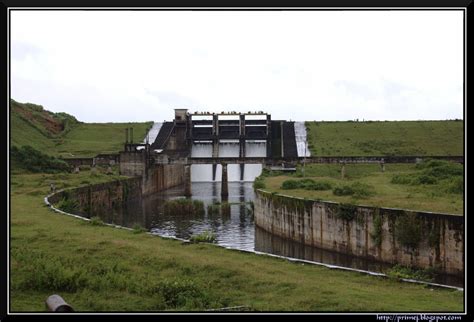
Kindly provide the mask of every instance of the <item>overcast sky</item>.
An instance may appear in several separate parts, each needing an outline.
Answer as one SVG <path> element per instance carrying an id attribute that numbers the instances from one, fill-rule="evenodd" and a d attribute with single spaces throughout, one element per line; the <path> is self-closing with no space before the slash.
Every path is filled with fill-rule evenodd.
<path id="1" fill-rule="evenodd" d="M 192 111 L 265 111 L 271 113 L 273 119 L 304 120 L 398 120 L 463 118 L 463 11 L 263 11 L 256 12 L 212 11 L 11 11 L 11 95 L 16 101 L 37 103 L 54 112 L 65 111 L 85 122 L 159 121 L 172 119 L 176 108 L 188 108 Z"/>

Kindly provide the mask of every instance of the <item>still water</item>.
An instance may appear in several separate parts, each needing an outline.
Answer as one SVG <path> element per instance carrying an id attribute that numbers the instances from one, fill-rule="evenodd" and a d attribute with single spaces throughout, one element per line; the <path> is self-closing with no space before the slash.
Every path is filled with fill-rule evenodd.
<path id="1" fill-rule="evenodd" d="M 316 248 L 275 236 L 255 226 L 250 202 L 254 200 L 254 194 L 252 182 L 229 182 L 229 192 L 230 214 L 207 214 L 207 205 L 221 201 L 220 193 L 221 187 L 221 182 L 192 182 L 193 199 L 204 201 L 206 212 L 202 215 L 179 215 L 167 214 L 163 212 L 163 205 L 166 200 L 183 198 L 183 187 L 172 188 L 160 194 L 146 198 L 130 205 L 120 213 L 103 219 L 116 224 L 131 227 L 138 223 L 153 233 L 161 236 L 188 239 L 193 235 L 208 231 L 215 234 L 219 245 L 242 250 L 263 252 L 293 258 L 369 271 L 382 272 L 388 269 L 391 265 L 374 261 Z M 435 281 L 437 283 L 463 287 L 464 283 L 462 279 L 451 276 L 438 276 Z"/>

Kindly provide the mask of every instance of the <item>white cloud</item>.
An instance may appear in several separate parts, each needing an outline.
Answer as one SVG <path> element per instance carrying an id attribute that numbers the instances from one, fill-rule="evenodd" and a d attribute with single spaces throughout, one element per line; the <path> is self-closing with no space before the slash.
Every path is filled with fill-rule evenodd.
<path id="1" fill-rule="evenodd" d="M 172 119 L 173 108 L 188 107 L 192 110 L 264 110 L 272 113 L 274 118 L 299 120 L 396 119 L 431 119 L 462 118 L 463 52 L 462 11 L 288 11 L 284 12 L 192 11 L 101 11 L 12 11 L 11 22 L 12 55 L 11 60 L 12 97 L 16 100 L 34 102 L 54 111 L 67 111 L 84 121 L 97 122 Z"/>

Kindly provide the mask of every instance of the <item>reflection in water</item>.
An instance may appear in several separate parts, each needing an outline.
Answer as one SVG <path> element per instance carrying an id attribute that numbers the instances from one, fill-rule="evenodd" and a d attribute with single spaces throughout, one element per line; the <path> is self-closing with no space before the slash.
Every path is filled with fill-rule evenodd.
<path id="1" fill-rule="evenodd" d="M 251 182 L 229 182 L 229 192 L 230 214 L 207 214 L 207 205 L 221 201 L 220 193 L 221 187 L 221 182 L 192 182 L 192 198 L 203 201 L 206 209 L 205 214 L 201 215 L 182 215 L 164 214 L 162 208 L 165 201 L 183 197 L 183 187 L 172 188 L 160 194 L 129 204 L 123 209 L 119 209 L 114 213 L 101 216 L 104 221 L 124 226 L 131 227 L 138 224 L 149 229 L 152 233 L 164 236 L 188 239 L 193 235 L 201 233 L 207 230 L 215 234 L 219 245 L 243 250 L 264 252 L 282 256 L 312 261 L 322 263 L 371 271 L 382 272 L 388 269 L 391 265 L 361 258 L 316 248 L 275 236 L 254 225 L 253 214 L 248 210 L 252 206 L 248 203 L 254 200 L 254 193 Z M 461 287 L 465 284 L 463 280 L 452 276 L 440 276 L 436 279 L 437 283 L 452 285 Z"/>
<path id="2" fill-rule="evenodd" d="M 229 182 L 229 191 L 228 202 L 231 203 L 230 208 L 230 214 L 224 215 L 207 213 L 207 205 L 221 201 L 220 194 L 221 186 L 221 182 L 193 182 L 192 187 L 192 199 L 203 200 L 206 210 L 206 214 L 199 216 L 179 216 L 163 213 L 162 206 L 166 200 L 180 198 L 182 197 L 182 188 L 174 188 L 167 191 L 161 195 L 151 198 L 144 199 L 144 204 L 148 204 L 153 206 L 147 206 L 152 210 L 151 217 L 153 217 L 151 226 L 146 226 L 154 233 L 164 236 L 172 236 L 180 238 L 189 239 L 192 235 L 201 233 L 207 230 L 212 232 L 216 235 L 217 243 L 224 246 L 233 247 L 250 250 L 254 249 L 254 225 L 253 216 L 248 210 L 250 206 L 249 202 L 254 200 L 254 192 L 252 187 L 252 183 L 233 182 Z"/>
<path id="3" fill-rule="evenodd" d="M 255 250 L 258 251 L 288 257 L 302 259 L 322 263 L 364 270 L 380 272 L 390 267 L 390 265 L 344 254 L 325 250 L 288 240 L 272 234 L 258 227 L 255 227 Z"/>

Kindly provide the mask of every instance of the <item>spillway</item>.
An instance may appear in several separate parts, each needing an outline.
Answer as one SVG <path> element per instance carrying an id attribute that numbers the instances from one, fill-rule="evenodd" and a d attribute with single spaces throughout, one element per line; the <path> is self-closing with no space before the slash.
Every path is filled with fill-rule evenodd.
<path id="1" fill-rule="evenodd" d="M 298 157 L 307 157 L 311 156 L 310 149 L 309 151 L 307 140 L 307 133 L 306 129 L 305 122 L 295 122 L 294 124 L 295 134 L 295 138 L 297 149 Z"/>
<path id="2" fill-rule="evenodd" d="M 146 143 L 147 136 L 150 143 L 150 144 L 154 142 L 160 131 L 163 124 L 163 122 L 155 122 L 152 127 L 144 138 L 142 143 Z"/>
<path id="3" fill-rule="evenodd" d="M 247 181 L 254 181 L 255 177 L 261 174 L 262 169 L 262 165 L 258 164 L 245 164 L 243 168 L 243 177 L 241 173 L 242 167 L 238 164 L 228 164 L 228 178 L 229 182 Z M 212 182 L 214 176 L 216 181 L 221 181 L 222 173 L 222 166 L 218 164 L 215 168 L 215 177 L 213 174 L 214 167 L 210 164 L 193 164 L 191 167 L 191 182 Z M 240 149 L 239 140 L 220 140 L 218 147 L 217 158 L 232 157 L 239 157 Z M 250 140 L 245 142 L 245 157 L 266 157 L 266 140 Z M 191 149 L 191 157 L 212 157 L 213 145 L 211 141 L 207 142 L 194 142 Z"/>
<path id="4" fill-rule="evenodd" d="M 212 182 L 213 177 L 212 174 L 213 168 L 211 164 L 192 164 L 191 167 L 191 182 Z M 204 157 L 212 157 L 212 153 L 213 147 L 212 141 L 207 142 L 203 142 L 193 143 L 191 150 L 191 157 L 197 157 L 195 158 Z"/>

